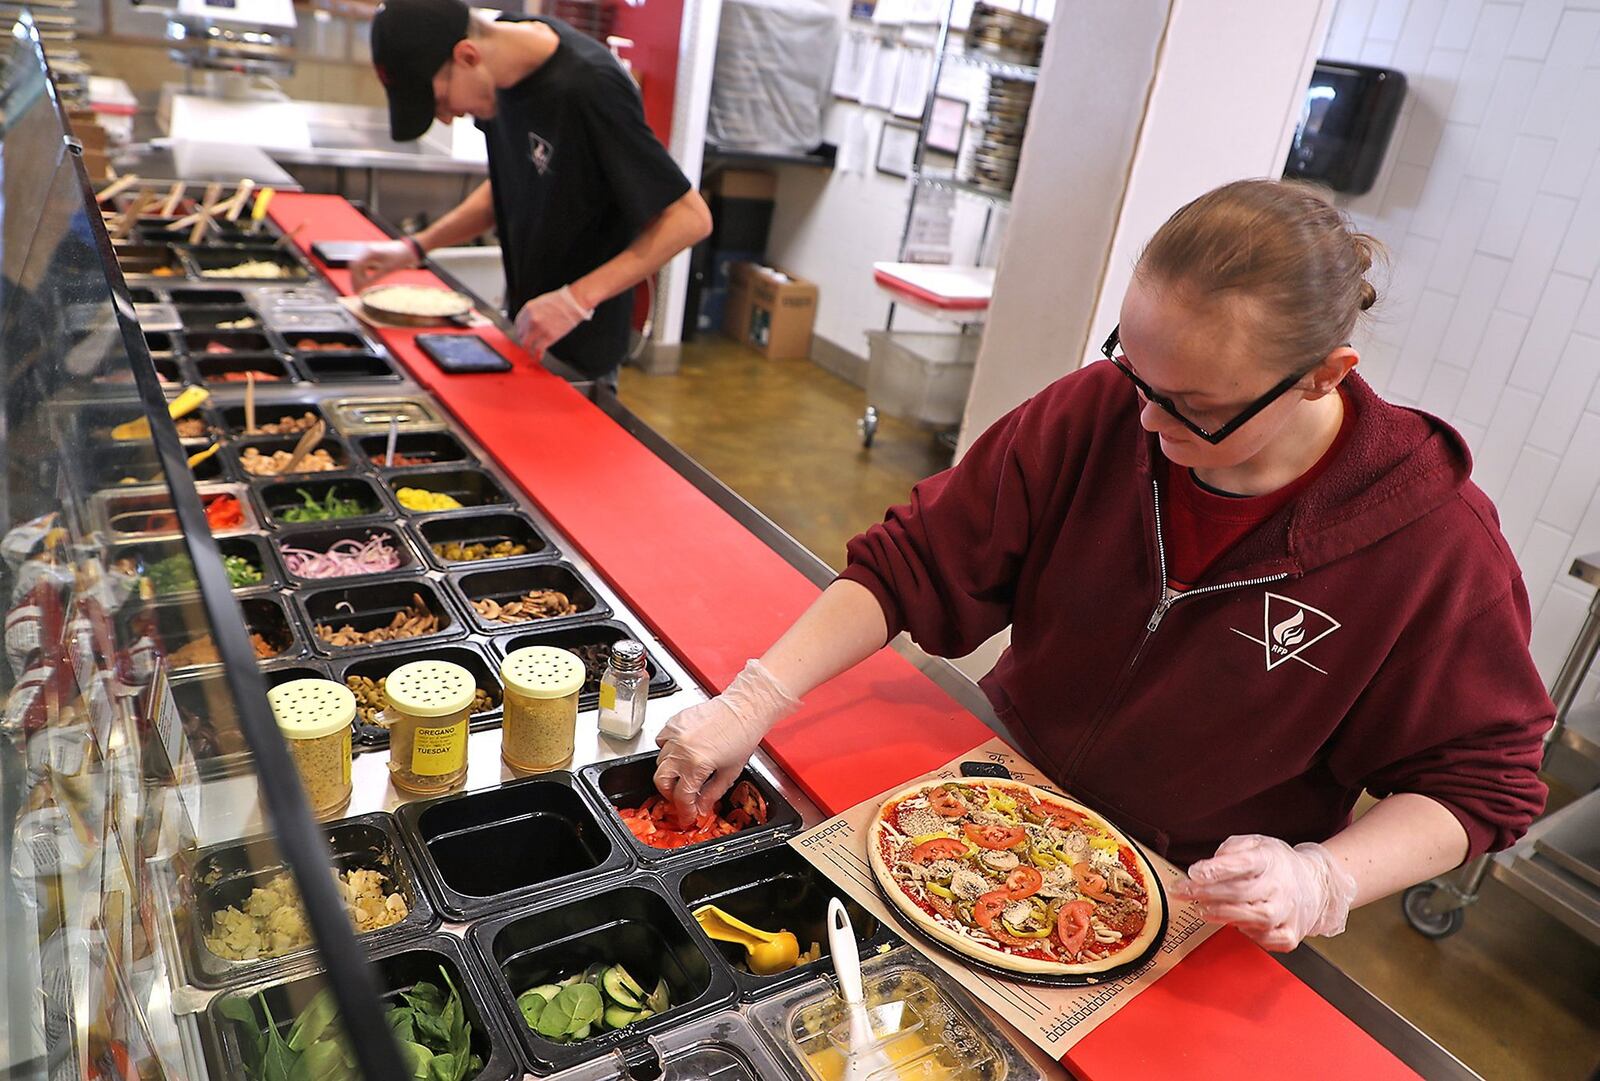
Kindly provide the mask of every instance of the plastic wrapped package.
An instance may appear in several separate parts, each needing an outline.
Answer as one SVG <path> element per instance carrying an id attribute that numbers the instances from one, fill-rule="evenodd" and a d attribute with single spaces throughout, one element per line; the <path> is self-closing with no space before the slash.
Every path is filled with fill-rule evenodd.
<path id="1" fill-rule="evenodd" d="M 723 3 L 707 133 L 709 141 L 719 146 L 774 153 L 807 153 L 823 141 L 823 113 L 830 97 L 832 72 L 842 28 L 834 6 L 815 0 L 727 0 Z"/>

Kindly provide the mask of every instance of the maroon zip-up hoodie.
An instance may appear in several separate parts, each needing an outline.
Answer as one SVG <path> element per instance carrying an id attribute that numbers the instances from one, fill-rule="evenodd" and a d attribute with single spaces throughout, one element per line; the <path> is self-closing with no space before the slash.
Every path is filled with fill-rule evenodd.
<path id="1" fill-rule="evenodd" d="M 1431 416 L 1386 403 L 1354 374 L 1345 383 L 1358 413 L 1346 446 L 1304 493 L 1220 558 L 1196 588 L 1166 599 L 1155 439 L 1141 428 L 1135 391 L 1110 364 L 1096 363 L 1061 379 L 996 423 L 955 468 L 916 485 L 910 501 L 850 543 L 846 577 L 874 592 L 893 635 L 902 630 L 934 655 L 961 657 L 1010 624 L 1012 644 L 981 685 L 1026 754 L 1063 787 L 1181 865 L 1209 856 L 1231 834 L 1262 833 L 1293 842 L 1325 840 L 1346 825 L 1358 794 L 1423 793 L 1447 806 L 1464 825 L 1473 855 L 1511 845 L 1542 809 L 1541 740 L 1555 712 L 1528 652 L 1530 617 L 1526 591 L 1489 499 L 1468 480 L 1471 458 L 1457 433 Z"/>

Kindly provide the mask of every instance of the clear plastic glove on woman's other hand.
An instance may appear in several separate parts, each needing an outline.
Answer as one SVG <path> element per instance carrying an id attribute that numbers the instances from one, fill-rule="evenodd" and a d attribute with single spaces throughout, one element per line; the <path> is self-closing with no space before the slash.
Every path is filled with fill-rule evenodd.
<path id="1" fill-rule="evenodd" d="M 735 782 L 767 732 L 801 705 L 757 660 L 751 660 L 721 695 L 678 713 L 656 738 L 660 751 L 654 780 L 663 797 L 669 801 L 680 824 L 714 810 L 719 799 Z"/>
<path id="2" fill-rule="evenodd" d="M 398 270 L 416 268 L 418 263 L 414 249 L 406 240 L 391 240 L 369 245 L 365 250 L 351 265 L 352 284 L 355 292 L 360 293 L 370 285 Z"/>
<path id="3" fill-rule="evenodd" d="M 1292 950 L 1307 936 L 1335 936 L 1343 931 L 1358 884 L 1325 846 L 1308 843 L 1292 847 L 1280 840 L 1258 835 L 1228 837 L 1212 859 L 1199 861 L 1189 869 L 1189 876 L 1170 891 L 1176 900 L 1199 902 L 1202 914 L 1208 921 L 1232 924 L 1264 948 L 1277 953 Z"/>

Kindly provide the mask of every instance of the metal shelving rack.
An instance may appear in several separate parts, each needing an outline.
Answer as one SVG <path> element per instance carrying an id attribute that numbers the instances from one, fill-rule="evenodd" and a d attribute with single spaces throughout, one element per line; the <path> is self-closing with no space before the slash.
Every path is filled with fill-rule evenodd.
<path id="1" fill-rule="evenodd" d="M 904 260 L 919 192 L 926 188 L 950 190 L 983 200 L 987 203 L 984 224 L 979 243 L 979 253 L 986 247 L 996 208 L 1010 204 L 1010 193 L 994 190 L 960 178 L 954 166 L 949 172 L 928 169 L 926 161 L 929 127 L 942 76 L 948 63 L 979 68 L 992 77 L 1037 81 L 1040 68 L 1006 61 L 950 46 L 950 34 L 955 2 L 951 0 L 939 25 L 933 47 L 934 64 L 922 113 L 918 125 L 917 143 L 910 174 L 911 185 L 897 258 Z M 885 329 L 893 329 L 895 306 L 891 305 Z"/>
<path id="2" fill-rule="evenodd" d="M 1040 68 L 983 55 L 951 44 L 950 36 L 955 4 L 951 0 L 937 26 L 935 41 L 931 47 L 934 63 L 921 116 L 918 122 L 916 146 L 909 176 L 911 182 L 896 260 L 905 261 L 919 196 L 926 190 L 945 190 L 981 200 L 985 203 L 984 220 L 978 243 L 978 257 L 987 249 L 997 209 L 1010 206 L 1010 193 L 991 189 L 958 176 L 959 161 L 949 169 L 929 169 L 927 162 L 929 128 L 942 77 L 949 64 L 978 68 L 990 76 L 1034 82 L 1038 79 Z M 864 447 L 871 448 L 879 423 L 878 410 L 870 403 L 857 423 Z M 983 321 L 952 312 L 943 317 L 954 323 L 964 335 Z M 891 300 L 883 329 L 892 332 L 899 305 Z M 955 440 L 953 433 L 945 432 L 939 437 L 953 448 Z"/>

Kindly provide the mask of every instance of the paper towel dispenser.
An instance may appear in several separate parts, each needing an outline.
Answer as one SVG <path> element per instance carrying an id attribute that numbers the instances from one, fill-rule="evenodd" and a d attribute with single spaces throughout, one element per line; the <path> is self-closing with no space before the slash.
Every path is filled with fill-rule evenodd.
<path id="1" fill-rule="evenodd" d="M 1320 182 L 1342 193 L 1363 194 L 1372 188 L 1396 123 L 1405 92 L 1406 77 L 1395 69 L 1320 60 L 1315 67 L 1283 176 Z"/>

